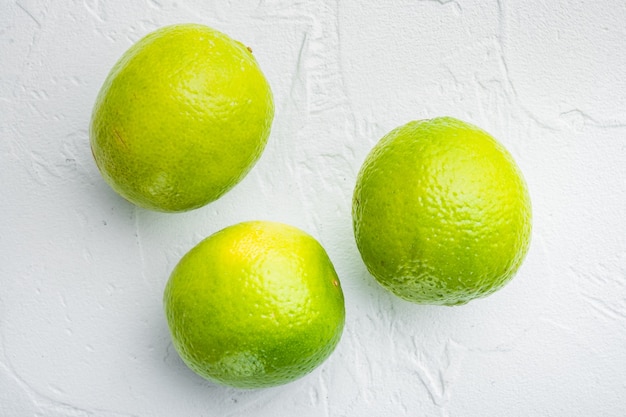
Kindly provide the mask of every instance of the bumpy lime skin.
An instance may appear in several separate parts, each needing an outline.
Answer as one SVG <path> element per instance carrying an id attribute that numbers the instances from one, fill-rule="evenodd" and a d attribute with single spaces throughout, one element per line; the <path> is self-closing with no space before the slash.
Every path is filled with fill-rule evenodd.
<path id="1" fill-rule="evenodd" d="M 227 228 L 205 239 L 184 256 L 171 274 L 164 293 L 164 307 L 174 346 L 187 366 L 204 378 L 219 384 L 241 388 L 261 388 L 281 385 L 295 380 L 309 373 L 322 363 L 334 350 L 340 339 L 345 321 L 344 297 L 335 269 L 322 246 L 312 237 L 296 228 L 279 223 L 258 221 L 241 223 Z"/>
<path id="2" fill-rule="evenodd" d="M 523 176 L 513 159 L 503 146 L 487 133 L 475 126 L 450 117 L 411 122 L 392 131 L 380 140 L 367 157 L 359 173 L 353 197 L 353 225 L 357 246 L 369 271 L 381 285 L 405 300 L 420 304 L 459 305 L 493 293 L 510 281 L 522 263 L 529 247 L 531 234 L 531 201 Z"/>
<path id="3" fill-rule="evenodd" d="M 101 89 L 94 105 L 90 128 L 90 139 L 93 156 L 105 181 L 124 198 L 141 207 L 164 212 L 181 212 L 201 207 L 221 196 L 243 179 L 259 158 L 267 142 L 274 113 L 273 97 L 268 83 L 249 49 L 219 31 L 198 24 L 180 24 L 161 28 L 146 36 L 131 47 L 112 68 Z"/>

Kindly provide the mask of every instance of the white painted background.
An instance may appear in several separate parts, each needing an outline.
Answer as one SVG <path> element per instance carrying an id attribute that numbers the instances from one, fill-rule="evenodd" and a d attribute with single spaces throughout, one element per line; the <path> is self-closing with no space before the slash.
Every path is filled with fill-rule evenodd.
<path id="1" fill-rule="evenodd" d="M 626 410 L 626 3 L 622 0 L 398 0 L 295 1 L 119 0 L 0 0 L 0 161 L 2 196 L 0 207 L 0 416 L 93 417 L 160 416 L 625 416 Z M 483 127 L 504 143 L 517 160 L 529 184 L 534 210 L 534 234 L 529 256 L 514 281 L 493 296 L 456 308 L 417 306 L 400 300 L 383 291 L 366 272 L 353 241 L 350 213 L 351 196 L 356 174 L 367 152 L 382 135 L 408 120 L 452 115 Z M 170 215 L 137 209 L 117 196 L 102 180 L 90 155 L 87 130 L 93 101 L 110 67 L 133 42 L 157 27 L 178 22 L 206 23 L 251 46 L 273 88 L 277 110 L 269 145 L 250 175 L 219 201 L 190 213 Z M 317 237 L 328 251 L 342 280 L 347 306 L 346 330 L 334 355 L 311 375 L 283 387 L 248 391 L 218 387 L 199 378 L 185 367 L 172 347 L 162 311 L 161 294 L 170 272 L 181 256 L 204 237 L 230 224 L 251 219 L 277 220 L 300 227 Z"/>

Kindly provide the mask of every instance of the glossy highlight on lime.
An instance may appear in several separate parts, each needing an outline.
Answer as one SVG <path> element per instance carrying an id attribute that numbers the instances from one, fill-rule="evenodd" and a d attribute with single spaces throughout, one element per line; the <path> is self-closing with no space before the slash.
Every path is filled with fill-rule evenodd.
<path id="1" fill-rule="evenodd" d="M 344 297 L 337 274 L 325 250 L 313 237 L 295 227 L 279 223 L 263 221 L 252 221 L 230 226 L 208 237 L 187 253 L 173 270 L 164 292 L 165 313 L 175 348 L 187 366 L 204 378 L 220 384 L 243 388 L 260 388 L 285 384 L 306 375 L 322 363 L 332 353 L 340 339 L 345 321 Z"/>
<path id="2" fill-rule="evenodd" d="M 243 179 L 262 154 L 269 135 L 274 114 L 273 98 L 270 87 L 250 49 L 217 30 L 198 24 L 179 24 L 161 28 L 145 36 L 125 52 L 109 73 L 96 99 L 91 120 L 90 137 L 92 152 L 103 178 L 119 194 L 136 205 L 157 211 L 178 212 L 197 208 L 217 199 Z"/>
<path id="3" fill-rule="evenodd" d="M 450 117 L 414 121 L 391 131 L 376 144 L 361 167 L 353 196 L 353 228 L 358 249 L 367 268 L 381 285 L 405 300 L 422 304 L 459 305 L 493 293 L 510 281 L 522 263 L 529 247 L 531 234 L 531 205 L 529 193 L 521 172 L 509 152 L 488 133 L 473 125 Z"/>

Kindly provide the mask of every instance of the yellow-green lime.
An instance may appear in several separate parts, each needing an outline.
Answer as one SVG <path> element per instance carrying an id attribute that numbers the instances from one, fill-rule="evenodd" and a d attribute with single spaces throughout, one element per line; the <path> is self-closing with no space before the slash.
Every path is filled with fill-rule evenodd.
<path id="1" fill-rule="evenodd" d="M 216 30 L 199 24 L 180 24 L 161 28 L 147 35 L 127 50 L 111 70 L 100 91 L 93 110 L 90 131 L 91 148 L 98 167 L 107 183 L 127 200 L 145 208 L 168 212 L 186 211 L 200 207 L 222 196 L 243 178 L 259 158 L 266 144 L 274 114 L 274 105 L 270 87 L 251 51 L 239 42 Z"/>
<path id="2" fill-rule="evenodd" d="M 244 388 L 258 388 L 280 385 L 304 376 L 323 362 L 335 348 L 341 336 L 345 318 L 344 300 L 338 276 L 326 252 L 316 239 L 297 228 L 280 223 L 253 220 L 228 227 L 205 239 L 183 257 L 173 271 L 164 291 L 164 306 L 174 346 L 187 366 L 206 379 L 225 385 Z"/>
<path id="3" fill-rule="evenodd" d="M 374 146 L 359 172 L 353 198 L 353 225 L 357 246 L 367 268 L 380 284 L 401 298 L 417 303 L 447 305 L 457 305 L 491 294 L 506 284 L 515 274 L 522 262 L 529 246 L 531 231 L 531 203 L 526 184 L 516 163 L 504 147 L 486 132 L 468 123 L 449 117 L 413 121 L 390 132 Z"/>

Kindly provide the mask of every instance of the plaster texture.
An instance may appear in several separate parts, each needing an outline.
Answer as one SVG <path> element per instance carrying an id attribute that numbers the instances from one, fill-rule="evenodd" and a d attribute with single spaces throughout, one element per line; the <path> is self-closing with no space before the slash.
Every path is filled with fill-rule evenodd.
<path id="1" fill-rule="evenodd" d="M 441 0 L 357 1 L 55 0 L 0 0 L 0 243 L 0 417 L 241 416 L 625 416 L 626 407 L 626 3 L 621 0 Z M 450 115 L 477 124 L 497 137 L 513 154 L 528 181 L 534 208 L 533 241 L 524 265 L 510 284 L 491 297 L 454 308 L 412 305 L 384 291 L 365 270 L 353 240 L 350 212 L 352 190 L 361 161 L 381 136 L 409 120 Z M 136 208 L 116 195 L 103 181 L 90 154 L 87 128 L 95 97 L 110 67 L 131 44 L 157 27 L 179 22 L 198 22 L 214 27 L 251 46 L 274 90 L 277 113 L 266 152 L 245 180 L 217 202 L 185 214 L 162 214 Z M 188 371 L 173 349 L 162 310 L 162 292 L 169 274 L 181 256 L 203 238 L 228 225 L 251 219 L 277 220 L 299 227 L 317 237 L 327 250 L 343 283 L 347 310 L 346 330 L 336 351 L 318 370 L 291 384 L 266 390 L 238 390 L 216 386 Z"/>

